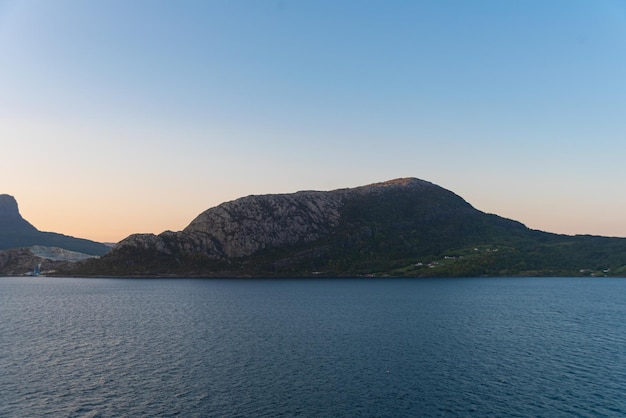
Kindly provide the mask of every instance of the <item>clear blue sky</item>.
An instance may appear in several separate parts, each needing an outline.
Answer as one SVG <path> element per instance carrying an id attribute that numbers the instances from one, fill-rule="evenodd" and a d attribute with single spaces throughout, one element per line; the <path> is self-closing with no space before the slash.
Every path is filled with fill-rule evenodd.
<path id="1" fill-rule="evenodd" d="M 202 210 L 245 195 L 349 187 L 401 177 L 419 177 L 454 191 L 480 210 L 519 220 L 530 227 L 560 233 L 626 236 L 626 1 L 531 0 L 517 1 L 345 1 L 297 0 L 164 1 L 0 0 L 0 130 L 2 173 L 0 192 L 15 195 L 23 215 L 40 229 L 105 241 L 117 241 L 132 233 L 182 229 Z"/>

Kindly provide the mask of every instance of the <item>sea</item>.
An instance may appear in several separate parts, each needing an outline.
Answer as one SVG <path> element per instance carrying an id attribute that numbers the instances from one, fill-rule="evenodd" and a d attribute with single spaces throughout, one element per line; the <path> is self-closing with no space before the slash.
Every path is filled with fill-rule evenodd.
<path id="1" fill-rule="evenodd" d="M 12 277 L 0 279 L 0 417 L 467 417 L 571 417 L 626 416 L 626 279 L 604 278 L 312 279 L 135 279 Z"/>

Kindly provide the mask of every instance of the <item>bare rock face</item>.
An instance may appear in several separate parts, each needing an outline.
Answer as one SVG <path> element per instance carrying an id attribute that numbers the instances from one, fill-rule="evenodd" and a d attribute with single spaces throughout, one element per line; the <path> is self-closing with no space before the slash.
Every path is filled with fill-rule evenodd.
<path id="1" fill-rule="evenodd" d="M 124 247 L 135 247 L 141 249 L 150 249 L 169 254 L 170 252 L 163 240 L 160 236 L 153 234 L 133 234 L 116 244 L 114 249 L 118 249 Z"/>
<path id="2" fill-rule="evenodd" d="M 242 257 L 266 248 L 314 241 L 326 234 L 338 224 L 340 216 L 339 212 L 342 202 L 341 194 L 329 194 L 321 192 L 300 192 L 289 195 L 271 195 L 251 196 L 222 204 L 199 215 L 183 232 L 199 238 L 209 247 L 213 246 L 226 257 Z"/>

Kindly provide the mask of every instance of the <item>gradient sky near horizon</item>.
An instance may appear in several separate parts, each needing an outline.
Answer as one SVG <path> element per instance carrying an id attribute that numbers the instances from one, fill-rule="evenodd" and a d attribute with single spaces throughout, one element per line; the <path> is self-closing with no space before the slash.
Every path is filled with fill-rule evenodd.
<path id="1" fill-rule="evenodd" d="M 180 230 L 205 209 L 245 195 L 344 188 L 402 177 L 418 177 L 454 191 L 478 209 L 521 221 L 530 228 L 568 234 L 626 235 L 626 0 L 443 1 L 291 0 L 174 1 L 150 0 L 0 0 L 0 135 L 2 171 L 0 192 L 16 196 L 22 215 L 39 229 L 113 243 L 132 233 Z"/>

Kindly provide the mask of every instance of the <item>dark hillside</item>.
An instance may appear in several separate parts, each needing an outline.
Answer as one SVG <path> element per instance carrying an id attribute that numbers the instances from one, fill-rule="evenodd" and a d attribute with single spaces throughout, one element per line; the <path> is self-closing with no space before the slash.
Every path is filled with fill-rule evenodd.
<path id="1" fill-rule="evenodd" d="M 0 250 L 15 248 L 30 247 L 36 245 L 61 248 L 90 255 L 102 255 L 108 252 L 110 248 L 103 244 L 88 240 L 73 237 L 51 232 L 41 232 L 22 217 L 19 212 L 17 202 L 13 196 L 4 194 L 0 196 Z"/>

